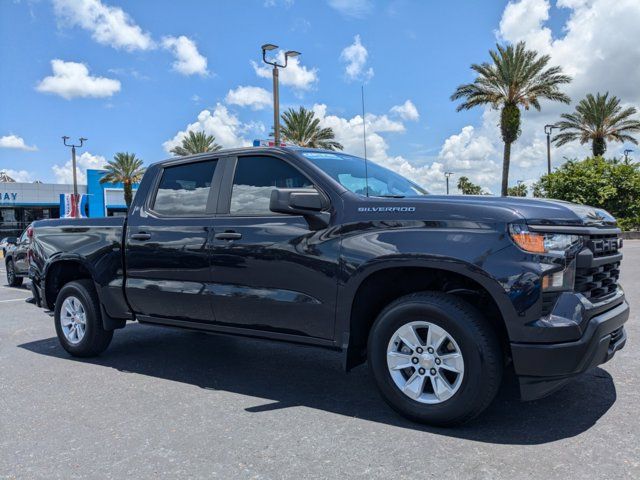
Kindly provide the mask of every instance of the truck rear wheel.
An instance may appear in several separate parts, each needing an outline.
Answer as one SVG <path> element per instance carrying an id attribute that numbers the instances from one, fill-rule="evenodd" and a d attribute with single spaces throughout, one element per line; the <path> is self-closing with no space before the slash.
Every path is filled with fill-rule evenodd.
<path id="1" fill-rule="evenodd" d="M 386 402 L 402 415 L 415 421 L 442 426 L 448 426 L 463 423 L 478 415 L 490 404 L 498 390 L 502 376 L 502 355 L 497 337 L 488 323 L 474 307 L 457 297 L 439 292 L 423 292 L 402 297 L 391 303 L 380 313 L 371 330 L 368 343 L 368 361 L 373 375 Z"/>
<path id="2" fill-rule="evenodd" d="M 99 301 L 92 280 L 83 279 L 68 283 L 62 287 L 56 299 L 54 317 L 57 336 L 64 349 L 73 356 L 82 357 L 89 357 L 98 355 L 104 351 L 110 343 L 113 335 L 113 330 L 106 331 L 103 327 Z"/>

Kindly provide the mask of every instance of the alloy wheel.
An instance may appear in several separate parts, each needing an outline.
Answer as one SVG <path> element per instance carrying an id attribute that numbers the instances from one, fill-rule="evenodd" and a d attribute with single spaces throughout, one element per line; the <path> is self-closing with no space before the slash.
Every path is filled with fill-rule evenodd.
<path id="1" fill-rule="evenodd" d="M 387 364 L 390 376 L 397 387 L 406 395 L 413 400 L 427 404 L 439 404 L 451 398 L 460 388 L 464 375 L 464 359 L 461 351 L 457 343 L 451 334 L 441 327 L 428 321 L 414 321 L 401 326 L 391 337 L 387 350 Z"/>
<path id="2" fill-rule="evenodd" d="M 86 311 L 81 301 L 76 296 L 68 296 L 63 302 L 60 312 L 60 322 L 65 339 L 70 343 L 74 345 L 79 344 L 86 332 Z"/>

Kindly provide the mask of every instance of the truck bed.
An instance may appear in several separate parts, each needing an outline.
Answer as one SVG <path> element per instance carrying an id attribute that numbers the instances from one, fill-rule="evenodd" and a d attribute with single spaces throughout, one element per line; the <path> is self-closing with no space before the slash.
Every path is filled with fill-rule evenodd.
<path id="1" fill-rule="evenodd" d="M 42 220 L 33 223 L 34 235 L 32 247 L 30 274 L 35 278 L 46 277 L 46 269 L 56 268 L 66 260 L 81 260 L 83 266 L 94 280 L 96 288 L 108 315 L 115 318 L 127 318 L 131 316 L 124 296 L 123 285 L 124 280 L 123 239 L 126 217 L 107 217 L 105 218 L 63 219 Z M 47 284 L 42 292 L 38 292 L 44 305 L 50 307 L 56 298 L 51 298 L 55 291 L 54 285 Z"/>

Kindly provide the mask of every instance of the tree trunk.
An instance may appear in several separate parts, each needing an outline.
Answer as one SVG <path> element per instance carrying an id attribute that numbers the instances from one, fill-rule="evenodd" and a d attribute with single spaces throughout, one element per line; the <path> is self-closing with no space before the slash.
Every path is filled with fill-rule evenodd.
<path id="1" fill-rule="evenodd" d="M 504 142 L 503 167 L 501 193 L 502 196 L 508 196 L 508 183 L 510 162 L 511 146 L 511 142 Z"/>
<path id="2" fill-rule="evenodd" d="M 511 144 L 520 136 L 520 111 L 517 105 L 512 103 L 508 103 L 503 106 L 501 113 L 500 125 L 502 138 L 504 142 L 503 167 L 503 172 L 501 192 L 502 196 L 508 196 L 508 185 L 511 149 Z"/>
<path id="3" fill-rule="evenodd" d="M 592 151 L 594 156 L 603 156 L 606 150 L 606 142 L 604 138 L 594 138 L 592 142 Z"/>
<path id="4" fill-rule="evenodd" d="M 124 188 L 124 196 L 125 202 L 128 208 L 129 208 L 132 202 L 132 187 L 131 183 L 127 182 L 125 182 L 123 186 Z"/>

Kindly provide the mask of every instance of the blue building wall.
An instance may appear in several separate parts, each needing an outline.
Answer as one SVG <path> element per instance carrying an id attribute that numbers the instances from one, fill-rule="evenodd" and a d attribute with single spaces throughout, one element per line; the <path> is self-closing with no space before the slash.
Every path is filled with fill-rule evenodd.
<path id="1" fill-rule="evenodd" d="M 99 170 L 87 169 L 87 189 L 89 209 L 89 217 L 103 217 L 107 215 L 107 209 L 127 209 L 123 199 L 120 204 L 105 204 L 105 189 L 117 189 L 123 191 L 123 183 L 100 183 L 100 180 L 106 172 L 105 170 Z M 140 184 L 133 184 L 134 194 Z"/>

